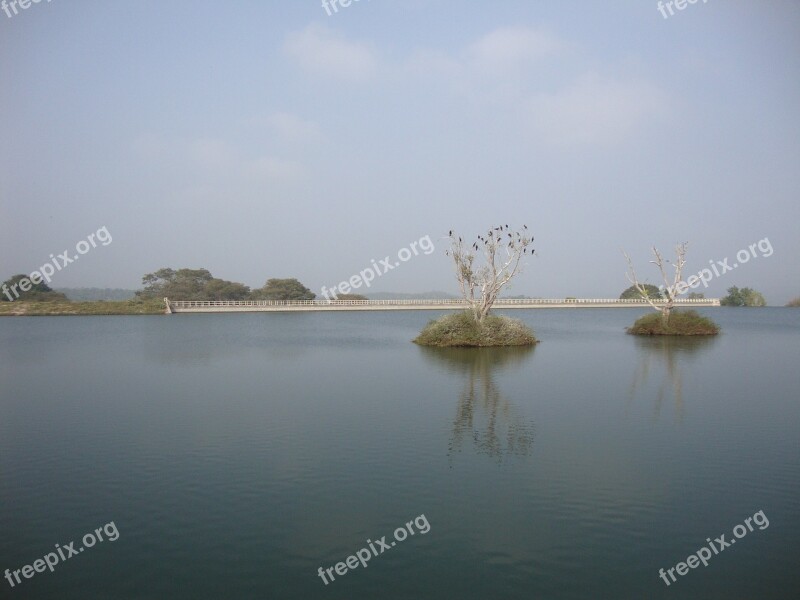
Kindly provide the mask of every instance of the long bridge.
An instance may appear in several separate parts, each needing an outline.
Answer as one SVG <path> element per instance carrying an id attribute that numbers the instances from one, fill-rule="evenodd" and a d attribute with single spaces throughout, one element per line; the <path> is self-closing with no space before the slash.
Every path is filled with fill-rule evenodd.
<path id="1" fill-rule="evenodd" d="M 247 301 L 191 301 L 171 300 L 164 298 L 167 314 L 182 313 L 270 312 L 348 311 L 405 310 L 446 310 L 467 309 L 467 302 L 462 299 L 409 299 L 387 300 L 330 300 L 264 301 L 255 300 Z M 644 299 L 588 299 L 565 298 L 561 299 L 497 299 L 492 308 L 501 309 L 577 308 L 645 308 L 650 305 Z M 680 307 L 713 307 L 720 306 L 720 299 L 678 299 L 674 305 Z M 657 306 L 665 301 L 656 301 Z"/>

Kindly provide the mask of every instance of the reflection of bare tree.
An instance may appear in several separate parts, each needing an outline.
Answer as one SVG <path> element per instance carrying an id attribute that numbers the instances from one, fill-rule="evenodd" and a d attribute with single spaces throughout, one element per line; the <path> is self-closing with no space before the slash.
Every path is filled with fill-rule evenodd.
<path id="1" fill-rule="evenodd" d="M 669 387 L 671 387 L 674 398 L 676 417 L 679 422 L 683 421 L 684 406 L 683 389 L 683 381 L 681 371 L 681 364 L 684 359 L 711 345 L 715 342 L 715 338 L 707 336 L 636 336 L 635 341 L 641 358 L 630 387 L 630 400 L 641 386 L 646 384 L 650 376 L 652 363 L 663 364 L 665 371 L 665 375 L 658 387 L 654 410 L 654 419 L 659 419 L 663 403 Z"/>
<path id="2" fill-rule="evenodd" d="M 465 438 L 471 438 L 477 450 L 501 461 L 503 457 L 511 455 L 524 456 L 529 454 L 533 441 L 533 424 L 520 413 L 515 406 L 502 396 L 494 380 L 494 375 L 502 368 L 521 365 L 534 352 L 534 346 L 501 348 L 442 348 L 422 347 L 421 351 L 433 359 L 446 364 L 450 369 L 467 375 L 463 389 L 459 396 L 448 455 L 452 458 L 453 454 L 459 452 Z"/>

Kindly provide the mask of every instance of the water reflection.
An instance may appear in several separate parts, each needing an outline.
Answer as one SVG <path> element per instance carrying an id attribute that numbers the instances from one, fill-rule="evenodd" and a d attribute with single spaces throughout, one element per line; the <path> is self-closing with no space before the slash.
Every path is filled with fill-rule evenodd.
<path id="1" fill-rule="evenodd" d="M 469 438 L 478 452 L 496 459 L 500 463 L 506 456 L 528 456 L 533 442 L 533 422 L 525 417 L 513 403 L 503 396 L 495 380 L 500 372 L 509 368 L 518 368 L 532 357 L 535 347 L 487 348 L 437 348 L 421 347 L 426 357 L 445 365 L 449 371 L 464 375 L 464 386 L 458 398 L 448 453 L 451 462 L 454 455 L 460 452 L 465 439 Z"/>
<path id="2" fill-rule="evenodd" d="M 682 362 L 703 350 L 711 347 L 716 342 L 716 336 L 635 336 L 635 342 L 640 359 L 638 367 L 634 374 L 630 389 L 629 401 L 633 401 L 634 396 L 650 381 L 652 366 L 663 365 L 664 371 L 656 393 L 654 411 L 654 421 L 660 417 L 665 398 L 668 394 L 673 398 L 676 421 L 683 423 L 684 406 Z"/>

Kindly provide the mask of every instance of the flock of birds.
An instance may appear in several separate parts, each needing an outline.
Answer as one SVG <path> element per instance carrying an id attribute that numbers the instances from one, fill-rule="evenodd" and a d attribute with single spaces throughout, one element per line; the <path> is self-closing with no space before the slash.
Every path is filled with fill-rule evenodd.
<path id="1" fill-rule="evenodd" d="M 514 235 L 509 230 L 509 224 L 506 225 L 490 228 L 487 235 L 491 239 L 487 241 L 487 239 L 480 235 L 476 236 L 485 246 L 489 241 L 500 242 L 502 233 L 506 232 L 509 238 L 509 246 L 513 248 L 516 244 L 515 243 Z M 527 254 L 528 244 L 534 240 L 533 236 L 528 240 L 522 236 L 521 232 L 516 232 L 517 242 L 521 243 L 523 247 L 523 254 Z M 479 245 L 477 241 L 471 245 L 475 251 L 479 250 Z M 449 237 L 454 240 L 453 230 L 449 230 Z M 463 243 L 462 237 L 458 237 L 458 244 Z M 528 227 L 523 224 L 523 229 L 527 231 Z M 531 248 L 531 254 L 534 255 L 534 250 Z M 449 250 L 445 253 L 449 256 Z"/>

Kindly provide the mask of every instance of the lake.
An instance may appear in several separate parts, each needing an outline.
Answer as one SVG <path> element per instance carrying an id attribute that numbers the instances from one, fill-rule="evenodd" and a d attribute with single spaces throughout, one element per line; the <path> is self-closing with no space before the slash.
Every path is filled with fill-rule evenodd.
<path id="1" fill-rule="evenodd" d="M 508 311 L 528 323 L 543 342 L 530 349 L 426 349 L 409 342 L 436 312 L 276 313 L 115 317 L 0 318 L 0 570 L 10 569 L 14 586 L 0 578 L 1 598 L 160 599 L 279 598 L 283 599 L 782 598 L 800 597 L 797 541 L 800 531 L 800 309 L 704 309 L 723 329 L 716 339 L 639 339 L 623 332 L 643 309 L 548 309 Z M 12 573 L 73 542 L 85 549 L 17 583 Z M 722 535 L 732 543 L 683 575 L 675 567 Z M 356 567 L 335 567 L 365 549 Z"/>

